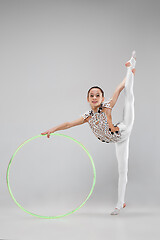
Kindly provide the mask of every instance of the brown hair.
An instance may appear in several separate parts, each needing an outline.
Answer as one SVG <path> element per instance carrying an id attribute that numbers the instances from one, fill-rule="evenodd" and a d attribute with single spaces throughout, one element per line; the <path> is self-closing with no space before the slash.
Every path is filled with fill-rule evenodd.
<path id="1" fill-rule="evenodd" d="M 101 88 L 97 86 L 95 86 L 91 87 L 88 91 L 87 96 L 87 99 L 89 97 L 89 93 L 91 89 L 96 88 L 100 89 L 100 90 L 102 93 L 102 97 L 104 97 L 104 92 Z"/>

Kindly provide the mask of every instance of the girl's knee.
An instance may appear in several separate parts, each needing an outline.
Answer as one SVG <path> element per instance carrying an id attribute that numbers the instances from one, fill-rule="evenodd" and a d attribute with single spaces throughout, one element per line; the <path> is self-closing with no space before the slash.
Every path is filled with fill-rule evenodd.
<path id="1" fill-rule="evenodd" d="M 135 99 L 134 95 L 132 91 L 129 91 L 126 95 L 125 99 L 128 104 L 130 105 L 134 105 Z"/>
<path id="2" fill-rule="evenodd" d="M 119 179 L 122 181 L 127 183 L 128 181 L 128 168 L 127 170 L 119 171 Z"/>

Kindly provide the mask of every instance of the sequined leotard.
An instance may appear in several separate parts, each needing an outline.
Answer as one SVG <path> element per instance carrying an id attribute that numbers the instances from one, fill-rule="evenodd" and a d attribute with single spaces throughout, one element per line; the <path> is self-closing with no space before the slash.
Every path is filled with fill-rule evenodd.
<path id="1" fill-rule="evenodd" d="M 110 105 L 110 99 L 109 101 L 101 103 L 101 105 L 98 109 L 96 113 L 93 112 L 93 110 L 90 110 L 86 112 L 82 115 L 81 116 L 85 119 L 90 116 L 92 117 L 88 120 L 89 125 L 91 129 L 95 135 L 100 141 L 108 143 L 113 142 L 118 142 L 121 138 L 121 132 L 119 131 L 117 131 L 113 133 L 110 130 L 109 125 L 107 121 L 107 116 L 102 110 L 104 107 L 112 109 Z M 113 126 L 117 126 L 117 123 L 116 125 Z"/>

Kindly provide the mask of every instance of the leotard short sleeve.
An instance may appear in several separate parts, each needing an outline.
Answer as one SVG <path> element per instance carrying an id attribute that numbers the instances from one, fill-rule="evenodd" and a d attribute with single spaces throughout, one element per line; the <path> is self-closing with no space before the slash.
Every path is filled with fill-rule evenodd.
<path id="1" fill-rule="evenodd" d="M 85 119 L 89 117 L 91 112 L 90 110 L 88 112 L 87 110 L 84 114 L 80 115 L 80 116 L 84 117 L 82 118 Z"/>
<path id="2" fill-rule="evenodd" d="M 112 99 L 111 97 L 108 101 L 102 103 L 102 105 L 103 107 L 112 109 L 111 105 L 110 104 L 110 103 Z"/>

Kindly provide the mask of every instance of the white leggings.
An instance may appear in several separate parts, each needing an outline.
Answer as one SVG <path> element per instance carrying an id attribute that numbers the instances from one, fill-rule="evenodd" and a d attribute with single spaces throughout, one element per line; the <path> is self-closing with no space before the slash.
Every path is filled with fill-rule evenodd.
<path id="1" fill-rule="evenodd" d="M 118 160 L 118 171 L 119 175 L 118 186 L 118 200 L 116 206 L 117 209 L 123 208 L 123 203 L 125 202 L 124 197 L 125 199 L 125 194 L 126 186 L 128 179 L 127 180 L 128 167 L 129 147 L 129 141 L 134 121 L 134 96 L 133 91 L 134 75 L 131 70 L 131 67 L 127 67 L 127 72 L 125 86 L 124 90 L 125 96 L 125 103 L 123 113 L 123 121 L 116 126 L 118 126 L 120 131 L 121 131 L 122 137 L 120 141 L 115 143 L 117 162 Z"/>

